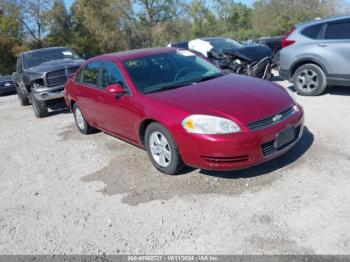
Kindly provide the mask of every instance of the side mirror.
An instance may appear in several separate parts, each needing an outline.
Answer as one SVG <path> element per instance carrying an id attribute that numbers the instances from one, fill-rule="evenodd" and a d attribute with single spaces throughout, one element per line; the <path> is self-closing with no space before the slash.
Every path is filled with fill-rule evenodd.
<path id="1" fill-rule="evenodd" d="M 106 89 L 108 93 L 114 94 L 118 97 L 120 97 L 125 94 L 125 90 L 124 89 L 120 83 L 114 83 L 116 84 L 112 84 L 108 86 L 107 87 Z"/>

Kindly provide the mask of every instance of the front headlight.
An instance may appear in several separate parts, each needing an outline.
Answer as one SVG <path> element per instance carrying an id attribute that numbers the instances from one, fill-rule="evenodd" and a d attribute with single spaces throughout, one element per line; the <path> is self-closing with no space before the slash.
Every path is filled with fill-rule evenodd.
<path id="1" fill-rule="evenodd" d="M 37 79 L 32 82 L 32 87 L 35 88 L 39 88 L 43 87 L 44 83 L 43 85 L 43 79 Z"/>
<path id="2" fill-rule="evenodd" d="M 240 127 L 236 123 L 231 120 L 224 118 L 206 115 L 191 115 L 182 120 L 182 125 L 186 131 L 190 133 L 203 134 L 222 134 L 235 133 L 241 131 Z"/>

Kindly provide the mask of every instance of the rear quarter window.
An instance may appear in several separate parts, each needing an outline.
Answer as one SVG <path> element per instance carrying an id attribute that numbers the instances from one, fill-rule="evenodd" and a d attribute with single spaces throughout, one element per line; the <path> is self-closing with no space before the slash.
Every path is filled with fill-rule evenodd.
<path id="1" fill-rule="evenodd" d="M 316 24 L 318 25 L 313 25 L 308 27 L 303 30 L 301 34 L 309 38 L 313 39 L 317 39 L 324 24 Z"/>
<path id="2" fill-rule="evenodd" d="M 86 65 L 83 71 L 82 79 L 82 83 L 85 84 L 93 86 L 98 86 L 98 78 L 101 62 L 91 62 L 91 63 Z"/>

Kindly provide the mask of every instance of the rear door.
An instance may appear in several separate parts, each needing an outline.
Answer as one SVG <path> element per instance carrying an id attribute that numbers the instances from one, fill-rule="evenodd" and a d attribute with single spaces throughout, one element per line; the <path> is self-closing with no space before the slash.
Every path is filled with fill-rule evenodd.
<path id="1" fill-rule="evenodd" d="M 320 51 L 322 55 L 327 62 L 327 70 L 330 77 L 350 78 L 350 27 L 350 19 L 327 23 L 323 30 L 323 40 L 320 40 L 318 44 L 321 50 Z"/>
<path id="2" fill-rule="evenodd" d="M 100 61 L 95 61 L 88 64 L 82 69 L 81 74 L 79 72 L 79 78 L 76 83 L 74 92 L 79 106 L 90 124 L 94 126 L 99 126 L 99 111 L 103 109 L 97 107 L 97 101 L 99 93 L 100 83 L 101 82 L 100 77 L 100 73 L 102 62 Z"/>

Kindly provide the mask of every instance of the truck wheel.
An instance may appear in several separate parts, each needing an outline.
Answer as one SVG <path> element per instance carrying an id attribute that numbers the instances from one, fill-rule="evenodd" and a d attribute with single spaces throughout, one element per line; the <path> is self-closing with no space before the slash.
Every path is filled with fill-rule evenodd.
<path id="1" fill-rule="evenodd" d="M 42 118 L 47 116 L 48 114 L 48 110 L 47 105 L 45 101 L 37 100 L 33 94 L 33 93 L 30 94 L 31 100 L 31 101 L 35 115 L 38 118 Z"/>
<path id="2" fill-rule="evenodd" d="M 21 88 L 16 85 L 16 89 L 20 104 L 20 105 L 25 106 L 30 104 L 29 102 L 29 98 L 24 94 Z"/>
<path id="3" fill-rule="evenodd" d="M 306 64 L 299 67 L 295 72 L 293 76 L 293 80 L 294 86 L 298 94 L 305 96 L 316 96 L 324 92 L 327 86 L 326 76 L 322 69 L 318 66 L 314 64 Z"/>

